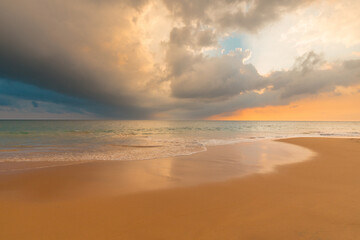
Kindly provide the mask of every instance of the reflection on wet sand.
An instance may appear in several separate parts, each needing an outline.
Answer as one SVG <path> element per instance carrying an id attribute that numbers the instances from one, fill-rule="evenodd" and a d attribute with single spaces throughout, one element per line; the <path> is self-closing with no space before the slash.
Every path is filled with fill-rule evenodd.
<path id="1" fill-rule="evenodd" d="M 191 155 L 160 159 L 132 161 L 98 161 L 81 164 L 61 165 L 47 167 L 46 162 L 36 163 L 3 163 L 0 167 L 4 171 L 0 173 L 1 189 L 11 186 L 26 189 L 25 193 L 35 196 L 60 197 L 60 196 L 85 197 L 89 195 L 125 194 L 167 188 L 188 186 L 217 181 L 223 181 L 232 178 L 245 176 L 254 173 L 267 173 L 273 171 L 277 165 L 298 162 L 308 159 L 314 154 L 309 150 L 298 146 L 276 141 L 259 141 L 253 142 L 209 147 L 207 151 Z M 13 184 L 20 180 L 23 184 Z M 15 170 L 24 168 L 29 170 Z M 37 166 L 32 170 L 28 169 Z M 16 171 L 6 171 L 12 169 Z M 5 175 L 4 180 L 1 179 Z"/>

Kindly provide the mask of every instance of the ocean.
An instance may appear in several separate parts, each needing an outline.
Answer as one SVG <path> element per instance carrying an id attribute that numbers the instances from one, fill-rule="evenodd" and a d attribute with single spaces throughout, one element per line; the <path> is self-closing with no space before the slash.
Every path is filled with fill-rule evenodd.
<path id="1" fill-rule="evenodd" d="M 295 137 L 360 137 L 360 122 L 310 122 L 278 121 L 155 121 L 147 120 L 143 121 L 77 120 L 0 120 L 0 162 L 17 161 L 82 161 L 105 160 L 118 160 L 122 161 L 133 160 L 143 160 L 192 154 L 197 152 L 206 151 L 208 146 L 229 144 L 233 143 L 258 141 L 266 139 L 277 139 Z"/>

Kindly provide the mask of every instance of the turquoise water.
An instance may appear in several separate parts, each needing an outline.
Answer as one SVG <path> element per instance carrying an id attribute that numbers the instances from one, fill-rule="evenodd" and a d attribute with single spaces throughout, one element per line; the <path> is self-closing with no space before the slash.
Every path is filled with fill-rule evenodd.
<path id="1" fill-rule="evenodd" d="M 191 154 L 196 152 L 205 151 L 208 145 L 219 145 L 231 143 L 255 141 L 265 139 L 275 139 L 293 137 L 360 137 L 360 122 L 306 122 L 232 121 L 14 121 L 2 120 L 0 124 L 0 161 L 76 161 L 99 160 L 138 160 Z"/>

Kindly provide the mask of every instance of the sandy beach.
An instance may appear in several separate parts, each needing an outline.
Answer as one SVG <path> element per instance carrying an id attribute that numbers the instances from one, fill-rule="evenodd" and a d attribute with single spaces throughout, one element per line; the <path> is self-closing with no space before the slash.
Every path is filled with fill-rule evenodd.
<path id="1" fill-rule="evenodd" d="M 153 160 L 126 162 L 98 162 L 70 165 L 43 167 L 43 163 L 38 163 L 38 168 L 31 170 L 18 170 L 32 168 L 28 165 L 6 163 L 0 166 L 0 222 L 0 239 L 207 239 L 360 239 L 360 139 L 342 138 L 294 138 L 280 141 L 305 148 L 314 153 L 307 161 L 295 161 L 291 164 L 277 166 L 275 171 L 264 169 L 258 169 L 241 172 L 239 162 L 225 166 L 216 160 L 223 157 L 230 162 L 243 156 L 237 145 L 218 146 L 202 153 L 159 161 Z M 288 157 L 286 153 L 279 150 L 267 158 Z"/>

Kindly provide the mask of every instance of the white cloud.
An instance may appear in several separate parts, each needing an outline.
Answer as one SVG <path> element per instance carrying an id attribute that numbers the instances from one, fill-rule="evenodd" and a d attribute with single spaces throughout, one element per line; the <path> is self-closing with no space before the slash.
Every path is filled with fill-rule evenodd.
<path id="1" fill-rule="evenodd" d="M 252 63 L 257 66 L 260 73 L 265 74 L 273 70 L 288 69 L 295 57 L 310 51 L 322 52 L 328 60 L 333 61 L 350 59 L 355 56 L 351 53 L 360 48 L 360 20 L 359 16 L 360 8 L 360 2 L 355 0 L 334 1 L 332 0 L 321 0 L 305 8 L 298 9 L 290 14 L 285 14 L 281 20 L 265 28 L 255 35 L 249 36 L 248 40 L 252 47 L 253 54 Z"/>

